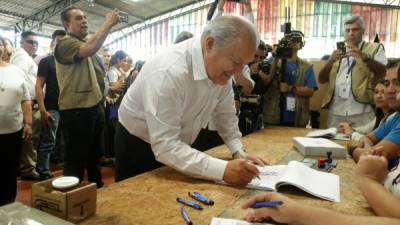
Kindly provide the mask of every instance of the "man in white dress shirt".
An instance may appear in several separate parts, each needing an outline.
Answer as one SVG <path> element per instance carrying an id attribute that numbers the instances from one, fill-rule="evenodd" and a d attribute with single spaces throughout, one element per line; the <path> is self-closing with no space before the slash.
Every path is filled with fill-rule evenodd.
<path id="1" fill-rule="evenodd" d="M 383 45 L 379 43 L 364 42 L 362 39 L 365 29 L 365 24 L 363 18 L 359 16 L 353 16 L 344 22 L 345 32 L 346 51 L 336 49 L 329 58 L 325 65 L 321 70 L 318 77 L 319 82 L 323 84 L 328 82 L 328 89 L 322 103 L 322 108 L 328 108 L 328 127 L 337 127 L 340 122 L 348 122 L 352 123 L 354 127 L 358 126 L 362 126 L 374 119 L 375 115 L 373 108 L 374 101 L 373 100 L 375 82 L 384 77 L 386 71 L 385 66 L 387 63 Z"/>
<path id="2" fill-rule="evenodd" d="M 116 182 L 156 168 L 164 164 L 193 177 L 225 182 L 233 185 L 244 186 L 258 174 L 257 168 L 253 163 L 264 165 L 264 160 L 246 154 L 240 140 L 241 134 L 238 128 L 238 120 L 234 104 L 232 85 L 232 75 L 238 72 L 253 59 L 259 40 L 257 33 L 253 25 L 245 19 L 235 16 L 223 16 L 214 20 L 206 26 L 200 38 L 193 38 L 172 47 L 148 60 L 143 67 L 136 80 L 128 90 L 121 104 L 119 111 L 119 122 L 116 129 Z M 215 158 L 190 147 L 196 138 L 199 132 L 210 120 L 212 115 L 218 132 L 231 152 L 234 159 L 227 161 Z"/>
<path id="3" fill-rule="evenodd" d="M 38 47 L 38 42 L 36 33 L 29 31 L 25 31 L 21 33 L 21 37 L 20 46 L 12 56 L 10 62 L 20 68 L 24 73 L 26 82 L 32 102 L 32 134 L 29 141 L 25 141 L 23 144 L 23 151 L 21 155 L 21 160 L 20 177 L 23 179 L 38 179 L 39 176 L 35 169 L 37 157 L 36 152 L 39 142 L 41 125 L 40 121 L 40 113 L 37 106 L 35 89 L 37 74 L 38 67 L 33 58 L 36 54 Z"/>

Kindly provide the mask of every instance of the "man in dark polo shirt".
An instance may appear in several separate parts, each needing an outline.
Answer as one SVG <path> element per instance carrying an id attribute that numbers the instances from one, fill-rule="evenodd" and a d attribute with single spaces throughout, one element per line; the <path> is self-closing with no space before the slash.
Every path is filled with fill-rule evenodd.
<path id="1" fill-rule="evenodd" d="M 79 8 L 74 7 L 70 7 L 61 12 L 61 20 L 63 25 L 67 32 L 67 36 L 61 39 L 55 49 L 57 77 L 60 92 L 59 97 L 59 106 L 61 118 L 63 122 L 62 128 L 66 147 L 64 169 L 64 175 L 77 177 L 83 181 L 85 169 L 87 170 L 87 174 L 89 182 L 96 182 L 98 188 L 103 186 L 100 170 L 99 161 L 103 145 L 101 142 L 104 130 L 104 111 L 101 105 L 103 99 L 104 87 L 104 69 L 99 58 L 96 54 L 103 44 L 112 27 L 120 21 L 119 11 L 116 9 L 106 14 L 106 20 L 99 28 L 95 34 L 89 38 L 85 39 L 88 33 L 88 22 L 86 16 Z"/>
<path id="2" fill-rule="evenodd" d="M 49 169 L 50 161 L 50 154 L 54 151 L 56 140 L 56 135 L 60 118 L 58 104 L 59 91 L 56 74 L 55 61 L 54 55 L 52 54 L 42 59 L 39 63 L 36 85 L 36 92 L 37 100 L 41 116 L 42 126 L 40 140 L 37 152 L 37 158 L 36 171 L 39 173 L 40 179 L 46 179 L 51 178 L 50 167 Z M 63 30 L 55 30 L 52 35 L 51 49 L 53 50 L 59 39 L 65 36 L 66 32 Z M 45 96 L 43 91 L 45 85 Z"/>

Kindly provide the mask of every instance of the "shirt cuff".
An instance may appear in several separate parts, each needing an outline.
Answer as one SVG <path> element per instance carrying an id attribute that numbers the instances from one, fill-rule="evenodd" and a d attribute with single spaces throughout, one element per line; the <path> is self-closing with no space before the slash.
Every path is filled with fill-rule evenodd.
<path id="1" fill-rule="evenodd" d="M 243 146 L 240 140 L 238 139 L 233 139 L 235 140 L 231 140 L 226 143 L 225 143 L 228 147 L 231 152 L 231 154 L 235 153 L 242 150 L 243 148 Z"/>
<path id="2" fill-rule="evenodd" d="M 212 180 L 218 181 L 222 181 L 224 175 L 225 169 L 228 163 L 228 161 L 223 160 L 216 158 L 214 158 L 210 156 L 209 159 L 208 166 L 205 172 L 206 172 L 205 176 Z"/>

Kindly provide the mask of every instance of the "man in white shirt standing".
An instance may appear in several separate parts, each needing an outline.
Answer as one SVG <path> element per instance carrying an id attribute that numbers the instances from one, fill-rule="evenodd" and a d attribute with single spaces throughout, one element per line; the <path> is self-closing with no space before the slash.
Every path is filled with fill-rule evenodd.
<path id="1" fill-rule="evenodd" d="M 258 173 L 257 167 L 253 163 L 264 165 L 264 160 L 246 154 L 240 141 L 241 134 L 238 128 L 238 120 L 234 104 L 232 85 L 232 75 L 241 71 L 252 59 L 259 42 L 257 33 L 253 25 L 245 19 L 235 16 L 222 16 L 207 24 L 200 38 L 193 38 L 182 43 L 174 46 L 146 61 L 137 78 L 127 92 L 121 104 L 119 111 L 119 122 L 116 129 L 116 182 L 156 168 L 164 164 L 191 176 L 211 180 L 224 181 L 229 184 L 243 186 L 252 180 Z M 196 138 L 199 132 L 210 120 L 212 115 L 218 132 L 230 150 L 234 159 L 229 161 L 218 159 L 190 147 Z"/>
<path id="2" fill-rule="evenodd" d="M 375 82 L 383 78 L 386 72 L 385 66 L 387 63 L 383 45 L 378 43 L 365 42 L 362 39 L 365 29 L 365 24 L 363 18 L 359 16 L 353 16 L 344 22 L 346 49 L 336 49 L 329 58 L 325 65 L 320 72 L 318 78 L 319 82 L 323 84 L 328 82 L 328 90 L 322 102 L 322 108 L 328 108 L 328 127 L 337 127 L 340 122 L 349 122 L 356 126 L 363 126 L 376 117 L 372 106 L 374 103 L 373 99 Z"/>
<path id="3" fill-rule="evenodd" d="M 31 137 L 29 141 L 24 142 L 23 151 L 21 157 L 20 177 L 23 179 L 38 179 L 39 177 L 38 173 L 35 171 L 37 154 L 36 156 L 36 149 L 38 145 L 40 136 L 40 123 L 41 125 L 40 114 L 36 101 L 36 97 L 35 88 L 38 67 L 33 58 L 37 52 L 38 46 L 38 42 L 36 33 L 29 31 L 25 31 L 21 33 L 20 49 L 19 47 L 13 55 L 10 62 L 20 68 L 24 73 L 26 82 L 32 101 L 32 133 Z"/>

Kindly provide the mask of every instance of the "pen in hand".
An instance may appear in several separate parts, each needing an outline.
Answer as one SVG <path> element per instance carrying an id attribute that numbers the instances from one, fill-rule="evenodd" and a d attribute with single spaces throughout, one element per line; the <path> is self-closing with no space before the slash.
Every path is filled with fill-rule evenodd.
<path id="1" fill-rule="evenodd" d="M 283 204 L 283 202 L 278 200 L 274 200 L 270 201 L 267 201 L 257 202 L 249 207 L 255 209 L 259 208 L 270 207 L 275 207 L 279 206 Z"/>
<path id="2" fill-rule="evenodd" d="M 241 158 L 243 158 L 245 161 L 250 162 L 250 159 L 249 161 L 248 157 L 246 153 L 242 151 L 238 151 L 239 154 Z M 258 175 L 255 177 L 259 180 L 261 180 L 260 176 Z"/>

